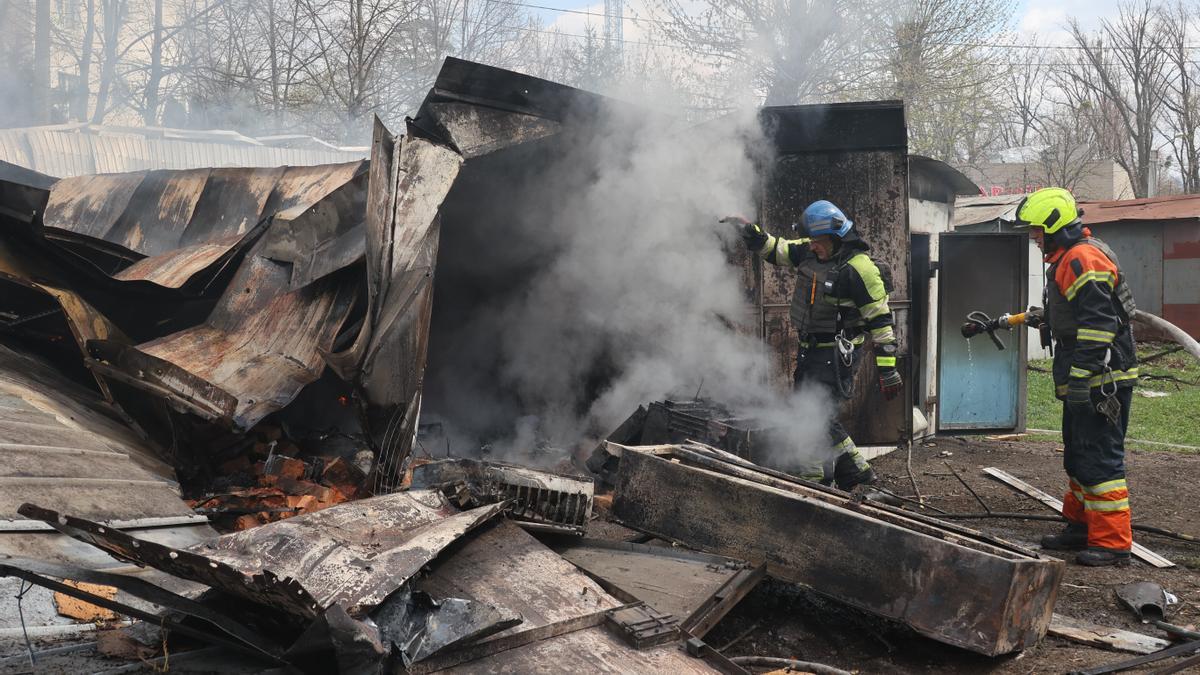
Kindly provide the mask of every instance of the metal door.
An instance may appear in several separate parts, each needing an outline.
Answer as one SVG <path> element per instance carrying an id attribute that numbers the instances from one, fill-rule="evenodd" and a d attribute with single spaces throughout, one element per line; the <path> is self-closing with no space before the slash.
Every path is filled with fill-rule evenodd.
<path id="1" fill-rule="evenodd" d="M 997 334 L 1007 347 L 1000 351 L 985 334 L 968 340 L 961 336 L 961 325 L 971 311 L 980 310 L 992 317 L 1023 310 L 1027 291 L 1028 241 L 1025 234 L 993 233 L 945 233 L 939 237 L 939 273 L 938 430 L 991 430 L 1022 431 L 1025 425 L 1026 349 L 1022 326 L 1016 332 L 1001 331 Z"/>

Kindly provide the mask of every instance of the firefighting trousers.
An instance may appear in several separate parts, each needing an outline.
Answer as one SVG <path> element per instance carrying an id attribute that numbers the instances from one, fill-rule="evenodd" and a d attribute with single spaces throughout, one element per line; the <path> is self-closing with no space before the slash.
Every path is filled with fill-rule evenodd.
<path id="1" fill-rule="evenodd" d="M 817 457 L 807 457 L 795 471 L 802 477 L 847 490 L 874 477 L 873 471 L 838 418 L 838 404 L 849 396 L 860 359 L 861 348 L 856 347 L 849 356 L 847 365 L 834 345 L 807 346 L 802 343 L 799 348 L 793 382 L 796 389 L 815 387 L 832 401 L 825 423 L 830 442 L 829 451 Z"/>
<path id="2" fill-rule="evenodd" d="M 1126 480 L 1124 443 L 1133 391 L 1131 387 L 1117 389 L 1115 396 L 1121 407 L 1118 425 L 1114 424 L 1094 409 L 1094 404 L 1102 400 L 1098 388 L 1092 390 L 1093 407 L 1080 411 L 1064 404 L 1063 420 L 1064 466 L 1069 479 L 1069 489 L 1064 499 L 1063 514 L 1069 521 L 1086 525 L 1088 534 L 1088 546 L 1127 551 L 1132 547 L 1131 518 Z"/>

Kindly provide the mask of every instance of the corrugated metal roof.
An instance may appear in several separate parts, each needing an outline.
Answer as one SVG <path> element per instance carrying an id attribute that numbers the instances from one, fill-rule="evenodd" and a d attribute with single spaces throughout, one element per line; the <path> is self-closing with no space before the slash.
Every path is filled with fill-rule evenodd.
<path id="1" fill-rule="evenodd" d="M 107 413 L 95 396 L 62 376 L 42 361 L 0 345 L 0 486 L 0 519 L 19 519 L 16 508 L 26 501 L 50 504 L 100 520 L 134 520 L 147 517 L 174 517 L 194 515 L 173 488 L 174 473 L 133 431 Z"/>
<path id="2" fill-rule="evenodd" d="M 1129 200 L 1111 201 L 1082 202 L 1080 205 L 1083 210 L 1083 224 L 1092 225 L 1117 222 L 1147 222 L 1169 220 L 1184 220 L 1188 219 L 1200 221 L 1200 195 L 1178 195 L 1172 196 Z"/>
<path id="3" fill-rule="evenodd" d="M 95 175 L 61 179 L 51 188 L 43 219 L 48 239 L 66 237 L 99 239 L 127 250 L 129 258 L 148 256 L 111 276 L 127 281 L 142 280 L 177 289 L 185 284 L 192 276 L 220 260 L 267 218 L 281 213 L 303 212 L 367 170 L 365 161 L 340 164 L 297 167 L 257 168 L 224 168 Z"/>
<path id="4" fill-rule="evenodd" d="M 88 125 L 60 125 L 55 126 L 0 130 L 0 160 L 59 177 L 165 169 L 188 169 L 206 167 L 271 167 L 342 163 L 366 158 L 367 148 L 337 148 L 314 140 L 305 147 L 285 147 L 274 144 L 269 145 L 233 132 L 99 127 Z"/>
<path id="5" fill-rule="evenodd" d="M 954 218 L 953 226 L 957 228 L 963 226 L 989 222 L 999 219 L 1004 220 L 1012 220 L 1017 205 L 1026 195 L 1016 195 L 961 197 L 955 201 Z"/>

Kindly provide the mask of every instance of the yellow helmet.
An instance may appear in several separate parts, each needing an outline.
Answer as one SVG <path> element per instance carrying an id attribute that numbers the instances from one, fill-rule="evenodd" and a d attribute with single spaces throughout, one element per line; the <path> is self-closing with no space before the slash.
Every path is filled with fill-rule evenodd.
<path id="1" fill-rule="evenodd" d="M 1017 227 L 1042 227 L 1047 235 L 1055 233 L 1063 228 L 1078 222 L 1081 213 L 1078 209 L 1074 198 L 1067 189 L 1055 187 L 1038 189 L 1024 198 L 1018 205 L 1015 215 Z"/>

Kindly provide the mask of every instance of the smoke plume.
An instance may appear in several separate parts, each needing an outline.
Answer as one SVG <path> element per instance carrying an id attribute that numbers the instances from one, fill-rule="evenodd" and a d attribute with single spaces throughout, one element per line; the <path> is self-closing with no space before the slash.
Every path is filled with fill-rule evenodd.
<path id="1" fill-rule="evenodd" d="M 516 257 L 533 270 L 527 284 L 474 312 L 455 327 L 452 357 L 436 358 L 433 409 L 454 427 L 454 449 L 490 442 L 493 455 L 528 463 L 535 436 L 566 450 L 605 436 L 641 404 L 669 396 L 701 395 L 788 432 L 776 464 L 790 465 L 828 443 L 822 421 L 830 404 L 814 392 L 786 393 L 768 385 L 775 360 L 756 334 L 742 271 L 728 253 L 743 246 L 735 227 L 717 222 L 725 214 L 755 215 L 758 178 L 770 160 L 755 111 L 745 110 L 696 128 L 627 108 L 615 108 L 588 122 L 592 132 L 574 139 L 549 170 L 539 172 L 525 191 L 533 191 L 532 204 L 488 237 L 478 260 L 502 270 Z M 438 282 L 444 278 L 441 259 L 449 254 L 444 231 Z M 535 221 L 523 227 L 512 223 L 524 219 Z"/>

